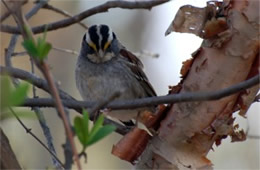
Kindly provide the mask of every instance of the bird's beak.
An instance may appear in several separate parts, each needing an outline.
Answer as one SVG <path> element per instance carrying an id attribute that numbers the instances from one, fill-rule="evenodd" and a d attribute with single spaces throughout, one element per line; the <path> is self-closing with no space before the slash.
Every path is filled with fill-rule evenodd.
<path id="1" fill-rule="evenodd" d="M 104 58 L 104 54 L 105 54 L 103 50 L 99 50 L 98 53 L 97 53 L 100 58 Z"/>

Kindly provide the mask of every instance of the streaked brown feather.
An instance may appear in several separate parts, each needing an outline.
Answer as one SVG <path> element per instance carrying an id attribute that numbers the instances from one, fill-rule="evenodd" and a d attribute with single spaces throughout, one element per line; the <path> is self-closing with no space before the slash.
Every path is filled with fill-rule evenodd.
<path id="1" fill-rule="evenodd" d="M 128 60 L 129 61 L 128 65 L 131 70 L 133 73 L 136 79 L 138 79 L 143 88 L 146 92 L 148 97 L 155 96 L 156 96 L 156 93 L 149 81 L 147 77 L 143 71 L 143 65 L 141 61 L 132 53 L 124 48 L 123 47 L 120 51 L 121 56 Z"/>

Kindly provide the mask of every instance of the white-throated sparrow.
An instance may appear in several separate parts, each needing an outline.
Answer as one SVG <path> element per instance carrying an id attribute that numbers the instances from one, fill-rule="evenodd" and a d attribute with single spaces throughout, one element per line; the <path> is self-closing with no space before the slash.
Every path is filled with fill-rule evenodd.
<path id="1" fill-rule="evenodd" d="M 83 37 L 81 49 L 76 66 L 75 75 L 76 73 L 76 85 L 81 95 L 85 101 L 98 101 L 109 97 L 117 91 L 121 91 L 121 95 L 114 100 L 144 98 L 145 97 L 156 96 L 156 94 L 143 71 L 143 66 L 140 60 L 123 46 L 121 44 L 112 30 L 106 25 L 92 25 L 88 30 Z M 122 121 L 126 121 L 135 117 L 140 109 L 136 110 L 126 110 L 112 111 L 110 115 Z M 148 108 L 154 110 L 156 107 L 152 108 Z"/>

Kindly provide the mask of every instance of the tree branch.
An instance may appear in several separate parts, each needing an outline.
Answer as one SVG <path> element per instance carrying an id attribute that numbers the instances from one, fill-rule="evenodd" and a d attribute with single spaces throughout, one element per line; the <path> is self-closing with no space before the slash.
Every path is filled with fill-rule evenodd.
<path id="1" fill-rule="evenodd" d="M 52 10 L 53 11 L 63 15 L 67 17 L 73 17 L 71 14 L 66 11 L 55 7 L 49 4 L 45 4 L 47 5 L 43 6 L 44 9 Z M 77 23 L 82 26 L 84 29 L 88 29 L 88 27 L 82 22 Z"/>
<path id="2" fill-rule="evenodd" d="M 217 100 L 223 97 L 233 94 L 251 87 L 259 83 L 259 75 L 258 75 L 250 79 L 235 85 L 218 91 L 210 92 L 198 92 L 178 94 L 174 94 L 165 96 L 153 97 L 139 99 L 127 101 L 115 101 L 110 103 L 106 107 L 113 109 L 130 109 L 147 106 L 152 106 L 160 104 L 167 104 L 181 102 L 201 101 L 210 100 Z M 46 81 L 45 81 L 30 73 L 16 68 L 7 68 L 0 65 L 0 74 L 2 75 L 7 74 L 11 76 L 25 80 L 46 91 L 49 92 L 49 90 Z M 75 110 L 80 113 L 82 108 L 92 108 L 97 103 L 93 102 L 88 102 L 78 101 L 69 95 L 65 92 L 59 89 L 64 106 Z M 54 101 L 51 99 L 44 99 L 27 99 L 24 106 L 29 107 L 39 106 L 40 107 L 54 107 Z M 114 124 L 117 128 L 117 132 L 121 134 L 125 134 L 130 130 L 125 127 L 108 119 L 104 122 L 108 122 Z"/>
<path id="3" fill-rule="evenodd" d="M 32 32 L 35 34 L 41 33 L 45 31 L 45 30 L 47 26 L 47 31 L 55 30 L 57 29 L 66 27 L 81 21 L 86 18 L 95 14 L 100 13 L 106 12 L 110 9 L 113 8 L 134 9 L 146 9 L 150 10 L 153 7 L 169 1 L 170 0 L 163 0 L 157 1 L 159 0 L 143 1 L 122 1 L 116 0 L 118 1 L 109 1 L 103 4 L 87 10 L 72 17 L 71 18 L 63 19 L 59 21 L 53 22 L 49 24 L 45 24 L 38 26 L 32 28 Z M 0 31 L 3 32 L 15 34 L 21 34 L 21 32 L 19 28 L 7 25 L 1 24 L 0 27 Z"/>
<path id="4" fill-rule="evenodd" d="M 75 55 L 79 55 L 79 53 L 77 51 L 63 48 L 53 46 L 52 49 L 53 50 L 59 51 L 60 52 L 69 53 Z M 11 55 L 12 57 L 25 56 L 29 54 L 25 51 L 21 51 L 23 52 L 13 52 Z"/>
<path id="5" fill-rule="evenodd" d="M 4 22 L 4 20 L 8 18 L 11 14 L 12 13 L 8 10 L 3 14 L 1 15 L 0 19 L 0 23 Z M 22 5 L 24 5 L 29 1 L 27 0 L 25 1 L 24 2 L 23 0 Z"/>
<path id="6" fill-rule="evenodd" d="M 9 68 L 1 66 L 0 67 L 0 73 L 1 75 L 5 75 L 7 74 L 13 77 L 21 79 L 27 81 L 32 84 L 41 89 L 49 93 L 50 93 L 48 85 L 46 81 L 34 75 L 29 72 L 20 69 L 14 68 Z M 106 118 L 104 123 L 107 124 L 112 124 L 116 126 L 117 127 L 116 132 L 123 135 L 127 133 L 129 130 L 129 129 L 122 125 L 118 123 Z M 74 98 L 62 90 L 58 88 L 60 96 L 63 99 L 77 101 Z M 73 109 L 76 111 L 81 114 L 82 114 L 82 107 L 78 109 Z M 90 105 L 88 108 L 89 108 L 92 106 Z M 93 102 L 92 104 L 94 104 Z M 91 120 L 93 120 L 92 118 Z"/>
<path id="7" fill-rule="evenodd" d="M 18 78 L 27 81 L 32 84 L 41 89 L 49 93 L 50 93 L 50 90 L 48 85 L 46 81 L 42 79 L 35 75 L 21 69 L 15 68 L 11 68 L 0 66 L 0 74 L 3 75 L 7 74 L 15 78 Z M 59 93 L 61 97 L 61 98 L 66 99 L 70 99 L 75 100 L 75 99 L 65 92 L 59 89 Z"/>
<path id="8" fill-rule="evenodd" d="M 187 93 L 173 94 L 165 96 L 151 97 L 139 99 L 131 100 L 118 101 L 114 101 L 109 104 L 105 107 L 117 110 L 120 109 L 132 109 L 147 106 L 152 106 L 160 104 L 169 104 L 183 102 L 201 101 L 216 100 L 220 99 L 239 92 L 246 89 L 256 85 L 259 84 L 259 80 L 260 76 L 259 74 L 245 81 L 229 87 L 220 90 L 209 92 L 193 92 Z M 40 99 L 27 99 L 24 105 L 24 106 L 29 107 L 35 106 L 44 107 L 54 107 L 54 103 L 52 99 L 42 98 Z M 72 109 L 89 108 L 90 108 L 97 103 L 93 102 L 88 102 L 72 100 L 62 100 L 63 104 L 67 107 Z"/>

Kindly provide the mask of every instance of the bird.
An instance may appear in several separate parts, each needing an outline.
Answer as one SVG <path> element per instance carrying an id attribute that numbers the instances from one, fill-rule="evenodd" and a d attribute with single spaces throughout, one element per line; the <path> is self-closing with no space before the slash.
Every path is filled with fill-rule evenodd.
<path id="1" fill-rule="evenodd" d="M 109 26 L 103 24 L 99 25 L 94 25 L 90 26 L 84 35 L 81 43 L 81 47 L 75 69 L 76 86 L 84 101 L 100 101 L 109 97 L 119 91 L 120 95 L 113 101 L 122 100 L 128 100 L 156 96 L 156 92 L 149 81 L 143 70 L 143 64 L 134 54 L 129 51 L 121 44 L 116 35 Z M 137 115 L 144 110 L 154 112 L 155 107 L 145 107 L 143 108 L 135 109 L 113 110 L 109 111 L 108 115 L 121 121 L 125 122 L 136 119 Z"/>

